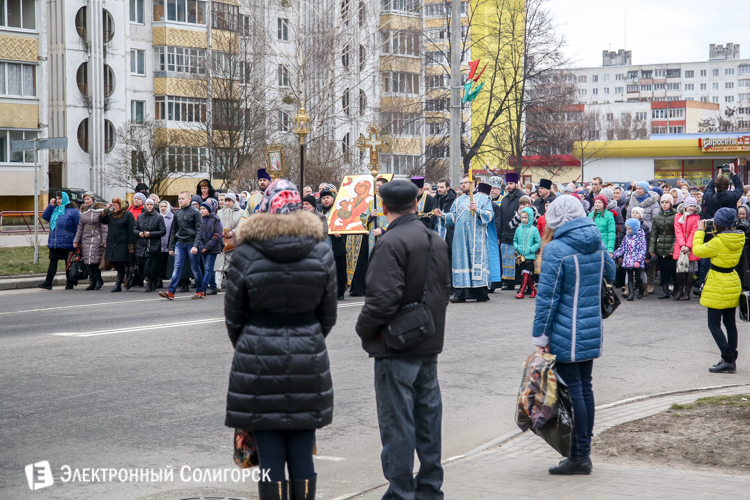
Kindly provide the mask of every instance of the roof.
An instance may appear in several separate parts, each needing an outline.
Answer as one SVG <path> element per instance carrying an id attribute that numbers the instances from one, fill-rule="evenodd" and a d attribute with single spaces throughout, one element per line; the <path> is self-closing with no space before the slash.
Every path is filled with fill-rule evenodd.
<path id="1" fill-rule="evenodd" d="M 581 167 L 580 160 L 572 155 L 528 155 L 522 157 L 522 167 Z M 510 165 L 515 166 L 516 161 L 516 157 L 510 157 L 509 160 Z"/>

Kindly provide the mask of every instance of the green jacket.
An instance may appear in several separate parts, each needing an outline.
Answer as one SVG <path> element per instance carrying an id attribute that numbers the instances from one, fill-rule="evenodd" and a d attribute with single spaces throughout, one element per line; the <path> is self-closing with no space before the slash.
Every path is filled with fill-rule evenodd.
<path id="1" fill-rule="evenodd" d="M 659 255 L 659 257 L 669 256 L 673 255 L 676 238 L 674 226 L 675 217 L 678 213 L 673 207 L 668 211 L 661 210 L 654 216 L 652 229 L 650 237 L 648 253 Z"/>
<path id="2" fill-rule="evenodd" d="M 529 208 L 524 208 L 529 216 L 529 220 L 525 225 L 521 225 L 516 229 L 513 242 L 514 248 L 520 256 L 522 253 L 526 260 L 535 260 L 536 256 L 536 252 L 541 248 L 541 240 L 538 229 L 533 224 L 533 211 Z"/>
<path id="3" fill-rule="evenodd" d="M 602 212 L 592 211 L 589 215 L 596 225 L 601 235 L 602 241 L 607 250 L 608 253 L 613 253 L 615 249 L 616 237 L 616 225 L 614 216 L 611 211 L 605 210 Z"/>

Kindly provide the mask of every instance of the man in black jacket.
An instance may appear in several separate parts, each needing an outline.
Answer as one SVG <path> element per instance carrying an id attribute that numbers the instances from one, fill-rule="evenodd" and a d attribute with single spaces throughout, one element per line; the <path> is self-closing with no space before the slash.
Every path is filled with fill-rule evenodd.
<path id="1" fill-rule="evenodd" d="M 200 265 L 200 257 L 198 250 L 202 242 L 202 218 L 200 212 L 191 206 L 191 196 L 189 192 L 183 191 L 177 196 L 180 209 L 175 212 L 171 228 L 168 246 L 170 255 L 175 257 L 174 262 L 174 268 L 169 287 L 168 292 L 159 292 L 160 296 L 173 301 L 175 291 L 180 279 L 185 260 L 189 258 L 197 288 L 195 298 L 203 298 L 204 294 L 202 275 Z"/>
<path id="2" fill-rule="evenodd" d="M 537 209 L 540 216 L 545 214 L 547 204 L 550 203 L 556 199 L 556 195 L 551 191 L 552 185 L 551 180 L 545 179 L 541 179 L 539 185 L 538 192 L 539 196 L 537 200 L 534 201 L 534 205 Z"/>
<path id="3" fill-rule="evenodd" d="M 333 253 L 336 262 L 338 289 L 338 300 L 343 300 L 345 296 L 346 287 L 348 279 L 347 272 L 346 256 L 347 252 L 346 247 L 346 235 L 336 234 L 328 235 L 328 241 Z M 333 208 L 334 200 L 335 197 L 331 191 L 326 189 L 320 192 L 321 209 L 321 213 L 327 217 L 329 213 Z"/>
<path id="4" fill-rule="evenodd" d="M 380 191 L 389 225 L 386 234 L 380 237 L 371 255 L 366 280 L 366 298 L 356 326 L 364 349 L 374 358 L 376 401 L 383 450 L 381 456 L 383 472 L 390 485 L 383 498 L 442 498 L 441 434 L 442 404 L 437 375 L 437 356 L 443 349 L 446 310 L 450 292 L 451 278 L 447 244 L 423 226 L 417 217 L 417 187 L 407 181 L 393 181 L 384 185 Z M 395 352 L 387 349 L 380 333 L 402 306 L 420 301 L 423 287 L 426 291 L 425 302 L 433 317 L 435 333 L 403 351 Z M 412 474 L 415 448 L 420 458 L 420 469 L 415 479 Z M 431 260 L 425 257 L 430 254 L 430 240 L 432 245 Z"/>
<path id="5" fill-rule="evenodd" d="M 519 175 L 514 172 L 506 174 L 505 178 L 506 182 L 506 193 L 501 204 L 501 220 L 498 229 L 498 238 L 500 239 L 501 247 L 502 283 L 503 282 L 502 290 L 514 290 L 515 286 L 515 261 L 513 243 L 515 233 L 515 229 L 510 227 L 509 223 L 517 213 L 520 199 L 524 194 L 522 190 L 518 188 Z"/>
<path id="6" fill-rule="evenodd" d="M 705 209 L 705 215 L 707 219 L 712 219 L 717 210 L 724 207 L 737 209 L 737 203 L 741 198 L 743 194 L 743 186 L 739 176 L 735 174 L 735 165 L 730 163 L 731 183 L 734 187 L 733 191 L 729 191 L 730 180 L 727 176 L 720 174 L 706 186 L 703 198 Z"/>

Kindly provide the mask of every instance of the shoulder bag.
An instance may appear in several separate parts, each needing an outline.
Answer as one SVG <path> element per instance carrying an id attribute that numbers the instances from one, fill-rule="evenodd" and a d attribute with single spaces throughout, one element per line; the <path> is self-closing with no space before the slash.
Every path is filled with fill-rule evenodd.
<path id="1" fill-rule="evenodd" d="M 425 302 L 428 277 L 433 253 L 432 231 L 428 229 L 429 250 L 421 299 L 417 302 L 404 305 L 399 309 L 389 323 L 382 328 L 382 338 L 385 345 L 389 350 L 397 352 L 405 350 L 435 333 L 435 328 L 432 314 Z"/>
<path id="2" fill-rule="evenodd" d="M 750 291 L 742 291 L 740 295 L 739 306 L 739 316 L 742 321 L 746 322 L 750 322 Z"/>
<path id="3" fill-rule="evenodd" d="M 516 257 L 515 256 L 516 265 L 520 266 L 522 264 L 526 261 L 525 254 L 525 250 L 526 244 L 531 233 L 530 229 L 523 243 L 522 252 L 520 255 L 517 251 L 515 251 Z"/>
<path id="4" fill-rule="evenodd" d="M 621 302 L 617 296 L 612 285 L 608 283 L 606 279 L 602 277 L 601 292 L 601 311 L 602 319 L 606 319 L 613 314 L 616 309 L 620 306 Z"/>

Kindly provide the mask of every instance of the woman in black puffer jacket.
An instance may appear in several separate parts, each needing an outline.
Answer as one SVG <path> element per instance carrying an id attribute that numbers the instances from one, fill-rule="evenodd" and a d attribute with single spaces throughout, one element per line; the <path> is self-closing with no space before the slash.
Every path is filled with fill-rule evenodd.
<path id="1" fill-rule="evenodd" d="M 333 390 L 325 339 L 336 322 L 337 294 L 336 266 L 333 255 L 326 242 L 327 234 L 316 215 L 301 210 L 301 200 L 295 185 L 283 179 L 269 185 L 260 206 L 260 212 L 242 223 L 236 231 L 236 248 L 229 267 L 225 303 L 226 326 L 235 351 L 230 375 L 225 426 L 251 430 L 256 441 L 261 470 L 268 470 L 271 482 L 258 482 L 260 500 L 287 498 L 285 465 L 289 467 L 290 499 L 314 499 L 316 480 L 312 455 L 315 439 L 315 431 L 331 423 L 333 410 Z"/>
<path id="2" fill-rule="evenodd" d="M 148 198 L 144 205 L 144 209 L 136 221 L 133 232 L 137 242 L 136 247 L 136 257 L 142 261 L 142 268 L 145 274 L 142 278 L 147 279 L 146 288 L 143 293 L 155 291 L 157 282 L 159 278 L 159 262 L 161 250 L 161 240 L 162 236 L 166 235 L 166 227 L 163 217 L 156 211 L 154 199 Z"/>

